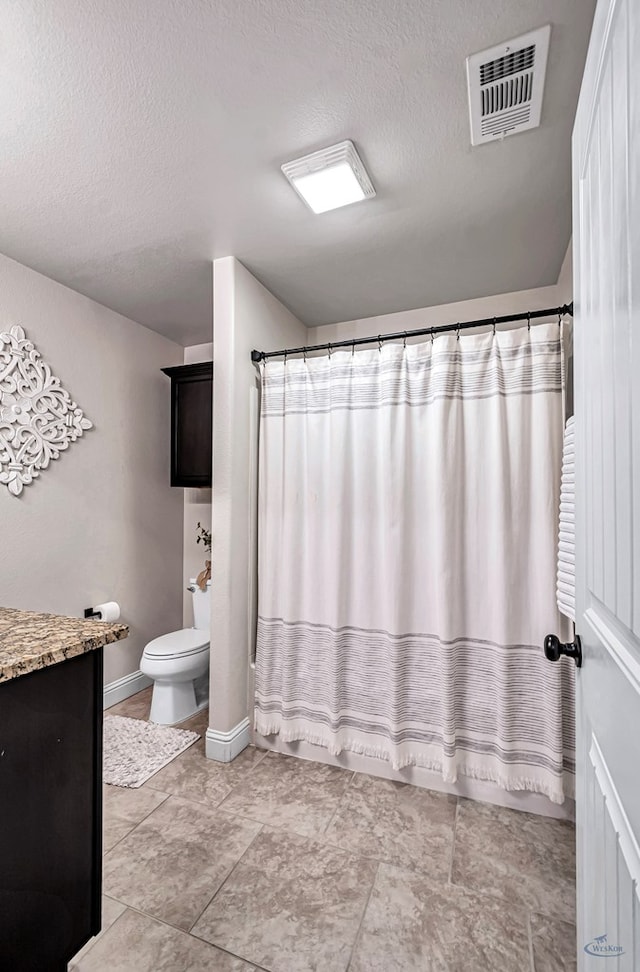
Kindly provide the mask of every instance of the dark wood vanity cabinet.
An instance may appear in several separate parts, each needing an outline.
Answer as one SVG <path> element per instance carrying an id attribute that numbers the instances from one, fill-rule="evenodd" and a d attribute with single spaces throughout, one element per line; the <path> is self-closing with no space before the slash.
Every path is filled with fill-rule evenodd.
<path id="1" fill-rule="evenodd" d="M 15 972 L 63 972 L 76 952 L 101 929 L 102 776 L 102 647 L 55 665 L 0 684 L 0 969 Z"/>
<path id="2" fill-rule="evenodd" d="M 210 487 L 212 471 L 212 417 L 213 365 L 212 361 L 161 369 L 171 380 L 171 485 L 183 487 Z"/>

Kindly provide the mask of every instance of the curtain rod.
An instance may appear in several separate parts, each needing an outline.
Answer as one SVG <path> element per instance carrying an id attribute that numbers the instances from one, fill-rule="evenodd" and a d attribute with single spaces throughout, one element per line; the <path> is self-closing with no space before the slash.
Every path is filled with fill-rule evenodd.
<path id="1" fill-rule="evenodd" d="M 530 321 L 537 318 L 569 315 L 573 317 L 573 302 L 558 307 L 487 318 L 464 322 L 460 322 L 412 330 L 324 343 L 316 345 L 265 352 L 252 349 L 251 359 L 254 363 L 258 363 L 268 358 L 298 354 L 305 354 L 321 350 L 330 351 L 339 348 L 353 348 L 360 345 L 378 342 L 379 346 L 384 342 L 395 340 L 405 340 L 410 337 L 428 335 L 451 331 L 458 331 L 483 326 L 488 326 L 524 320 Z"/>

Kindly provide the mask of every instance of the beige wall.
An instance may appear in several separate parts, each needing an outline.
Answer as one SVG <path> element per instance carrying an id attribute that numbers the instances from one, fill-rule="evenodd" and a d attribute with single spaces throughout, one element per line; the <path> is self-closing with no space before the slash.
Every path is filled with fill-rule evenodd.
<path id="1" fill-rule="evenodd" d="M 356 337 L 389 333 L 484 318 L 511 314 L 531 310 L 540 310 L 563 303 L 558 285 L 441 305 L 313 328 L 308 331 L 307 344 L 350 339 Z M 414 340 L 424 340 L 423 336 Z M 506 326 L 513 327 L 518 325 L 511 324 Z"/>
<path id="2" fill-rule="evenodd" d="M 183 602 L 183 625 L 190 628 L 193 624 L 193 613 L 191 596 L 187 589 L 189 578 L 194 577 L 203 569 L 206 557 L 203 546 L 196 543 L 197 525 L 199 521 L 206 529 L 211 530 L 211 488 L 186 488 L 182 490 L 184 495 L 183 544 L 183 575 L 182 580 Z M 213 344 L 209 343 L 184 348 L 184 365 L 205 361 L 211 361 L 213 357 Z"/>
<path id="3" fill-rule="evenodd" d="M 183 351 L 178 345 L 27 268 L 0 255 L 0 331 L 19 323 L 94 426 L 17 498 L 0 485 L 0 604 L 27 609 L 81 616 L 85 607 L 110 599 L 120 602 L 123 620 L 131 626 L 129 640 L 105 648 L 105 683 L 137 670 L 145 641 L 181 626 L 182 606 L 181 586 L 183 503 L 182 492 L 169 487 L 170 380 L 159 369 L 182 363 Z"/>
<path id="4" fill-rule="evenodd" d="M 573 299 L 573 263 L 572 240 L 570 240 L 561 269 L 557 286 L 558 286 L 559 300 L 564 303 L 570 303 Z"/>
<path id="5" fill-rule="evenodd" d="M 255 516 L 257 469 L 258 373 L 250 358 L 252 347 L 267 350 L 300 344 L 308 334 L 307 329 L 232 256 L 214 261 L 214 334 L 213 479 L 213 559 L 210 722 L 211 729 L 226 733 L 239 724 L 248 714 L 248 675 L 255 628 L 256 565 Z"/>

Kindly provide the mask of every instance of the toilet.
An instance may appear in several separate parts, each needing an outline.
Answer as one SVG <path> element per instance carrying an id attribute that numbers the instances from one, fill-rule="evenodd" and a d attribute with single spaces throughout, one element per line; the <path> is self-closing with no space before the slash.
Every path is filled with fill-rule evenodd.
<path id="1" fill-rule="evenodd" d="M 192 593 L 194 626 L 165 634 L 151 641 L 145 646 L 140 663 L 140 671 L 154 681 L 150 721 L 164 725 L 172 725 L 183 721 L 208 704 L 208 676 L 210 645 L 210 580 L 203 592 L 192 577 L 188 590 Z"/>

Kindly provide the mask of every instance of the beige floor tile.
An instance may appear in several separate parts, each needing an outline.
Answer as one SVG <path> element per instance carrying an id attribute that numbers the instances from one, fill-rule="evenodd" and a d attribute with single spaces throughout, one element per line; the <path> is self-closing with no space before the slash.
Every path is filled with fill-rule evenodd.
<path id="1" fill-rule="evenodd" d="M 176 727 L 182 729 L 198 732 L 204 739 L 209 723 L 209 713 L 208 708 L 200 711 L 186 720 L 178 724 Z"/>
<path id="2" fill-rule="evenodd" d="M 103 882 L 105 892 L 130 906 L 187 930 L 202 911 L 260 829 L 260 824 L 207 809 L 201 805 L 171 796 L 105 857 Z"/>
<path id="3" fill-rule="evenodd" d="M 381 864 L 378 872 L 348 972 L 530 972 L 526 911 L 516 908 L 506 908 L 495 898 L 477 895 L 406 869 Z"/>
<path id="4" fill-rule="evenodd" d="M 133 718 L 148 720 L 150 710 L 152 694 L 152 685 L 106 710 L 104 714 L 117 715 Z"/>
<path id="5" fill-rule="evenodd" d="M 105 710 L 105 714 L 116 715 L 149 721 L 153 688 L 151 686 Z M 209 713 L 208 708 L 204 708 L 180 724 L 176 727 L 198 732 L 204 736 L 209 725 Z"/>
<path id="6" fill-rule="evenodd" d="M 147 786 L 159 789 L 214 808 L 232 792 L 233 787 L 248 779 L 252 768 L 265 758 L 265 752 L 249 746 L 230 763 L 223 763 L 208 759 L 205 754 L 204 742 L 201 740 L 183 754 L 175 759 L 148 781 Z"/>
<path id="7" fill-rule="evenodd" d="M 350 772 L 335 767 L 270 752 L 255 768 L 246 782 L 236 788 L 224 802 L 222 808 L 231 812 L 236 812 L 276 828 L 283 828 L 301 835 L 314 837 L 322 833 L 331 819 L 352 776 Z"/>
<path id="8" fill-rule="evenodd" d="M 194 927 L 192 933 L 273 972 L 345 972 L 375 874 L 376 864 L 327 845 L 295 835 L 266 829 L 259 835 Z"/>
<path id="9" fill-rule="evenodd" d="M 448 880 L 452 853 L 456 798 L 449 795 L 356 773 L 325 835 L 326 840 L 354 853 L 388 863 L 419 870 L 444 880 Z"/>
<path id="10" fill-rule="evenodd" d="M 144 788 L 126 788 L 103 784 L 103 848 L 105 852 L 110 850 L 138 824 L 162 803 L 167 798 L 168 794 L 157 789 L 151 791 Z"/>
<path id="11" fill-rule="evenodd" d="M 102 929 L 100 933 L 89 941 L 75 956 L 70 965 L 69 972 L 73 972 L 81 958 L 103 937 L 106 932 L 121 914 L 126 910 L 126 906 L 104 895 L 102 897 Z"/>
<path id="12" fill-rule="evenodd" d="M 531 934 L 534 964 L 534 972 L 575 972 L 577 965 L 577 953 L 576 930 L 575 925 L 531 913 L 530 918 Z"/>
<path id="13" fill-rule="evenodd" d="M 575 921 L 575 830 L 571 823 L 464 799 L 459 802 L 456 829 L 452 881 L 474 891 L 498 894 L 512 902 L 518 901 L 531 910 L 570 922 Z"/>
<path id="14" fill-rule="evenodd" d="M 151 918 L 131 911 L 126 911 L 83 957 L 71 964 L 69 972 L 253 972 L 252 966 L 216 948 Z"/>

